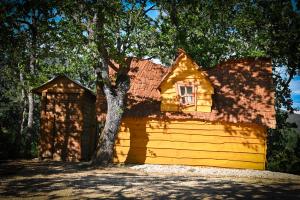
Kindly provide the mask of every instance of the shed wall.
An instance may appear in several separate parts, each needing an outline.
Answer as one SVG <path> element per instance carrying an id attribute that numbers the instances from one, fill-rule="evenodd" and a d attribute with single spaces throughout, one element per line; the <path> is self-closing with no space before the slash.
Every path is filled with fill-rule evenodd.
<path id="1" fill-rule="evenodd" d="M 78 93 L 46 93 L 42 96 L 44 96 L 42 105 L 45 106 L 42 108 L 41 129 L 40 152 L 40 156 L 43 158 L 52 158 L 56 160 L 77 161 L 81 159 L 81 141 L 80 141 L 83 131 L 83 125 L 82 100 L 82 95 Z"/>
<path id="2" fill-rule="evenodd" d="M 83 134 L 81 138 L 82 160 L 88 160 L 90 159 L 95 148 L 96 142 L 96 116 L 95 111 L 96 113 L 95 106 L 95 98 L 88 95 L 85 95 L 83 99 L 82 105 L 83 109 L 82 110 L 84 118 L 83 119 Z"/>
<path id="3" fill-rule="evenodd" d="M 247 124 L 214 123 L 195 120 L 168 120 L 141 118 L 137 119 L 133 118 L 125 118 L 122 122 L 115 146 L 115 151 L 114 162 L 119 163 L 138 163 L 161 164 L 173 164 L 199 166 L 208 166 L 232 168 L 261 169 L 265 169 L 266 147 L 266 129 L 262 126 Z"/>
<path id="4" fill-rule="evenodd" d="M 95 128 L 96 124 L 95 109 L 95 99 L 83 93 L 43 93 L 42 96 L 41 122 L 39 152 L 40 157 L 56 160 L 74 161 L 87 160 L 89 159 L 95 146 Z"/>

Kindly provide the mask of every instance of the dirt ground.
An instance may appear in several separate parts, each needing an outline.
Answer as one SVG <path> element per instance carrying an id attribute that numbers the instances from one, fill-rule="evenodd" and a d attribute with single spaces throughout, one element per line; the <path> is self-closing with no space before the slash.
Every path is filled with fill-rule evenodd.
<path id="1" fill-rule="evenodd" d="M 87 199 L 173 199 L 292 199 L 300 199 L 300 179 L 274 179 L 242 178 L 192 175 L 193 173 L 180 174 L 174 173 L 170 174 L 156 173 L 146 173 L 142 171 L 138 171 L 125 166 L 116 166 L 105 168 L 97 168 L 91 167 L 86 163 L 41 162 L 37 161 L 23 161 L 5 161 L 0 163 L 0 199 Z"/>

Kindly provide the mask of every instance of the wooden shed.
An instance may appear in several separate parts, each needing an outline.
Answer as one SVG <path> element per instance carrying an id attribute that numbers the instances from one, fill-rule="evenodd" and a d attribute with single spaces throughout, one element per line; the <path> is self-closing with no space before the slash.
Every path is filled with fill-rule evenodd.
<path id="1" fill-rule="evenodd" d="M 77 82 L 64 75 L 59 75 L 33 90 L 34 93 L 41 95 L 41 107 L 40 130 L 39 157 L 42 159 L 48 159 L 68 161 L 77 161 L 90 159 L 96 144 L 96 127 L 95 104 L 96 97 L 94 93 L 89 89 Z"/>
<path id="2" fill-rule="evenodd" d="M 182 49 L 171 67 L 165 67 L 147 60 L 132 59 L 130 68 L 131 86 L 128 92 L 127 105 L 115 145 L 115 151 L 114 162 L 121 163 L 177 164 L 181 165 L 210 166 L 234 168 L 265 169 L 266 153 L 267 128 L 276 128 L 274 101 L 274 88 L 272 82 L 272 69 L 271 60 L 267 58 L 230 59 L 219 64 L 213 68 L 206 68 L 199 66 Z M 97 93 L 97 120 L 102 120 L 105 114 L 101 104 L 106 103 L 100 89 Z"/>

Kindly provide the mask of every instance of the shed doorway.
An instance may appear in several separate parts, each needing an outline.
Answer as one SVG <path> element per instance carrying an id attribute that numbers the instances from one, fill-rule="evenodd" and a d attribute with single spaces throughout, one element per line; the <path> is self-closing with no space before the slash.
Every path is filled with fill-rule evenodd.
<path id="1" fill-rule="evenodd" d="M 73 93 L 64 94 L 62 93 L 47 93 L 47 98 L 45 114 L 49 116 L 49 119 L 46 123 L 49 128 L 49 132 L 51 136 L 52 143 L 51 148 L 52 155 L 54 160 L 73 161 L 77 160 L 79 155 L 77 153 L 81 147 L 76 141 L 80 140 L 81 127 L 80 125 L 83 121 L 79 103 L 75 100 L 79 99 L 79 94 Z M 84 147 L 81 151 L 87 150 Z M 88 145 L 81 144 L 83 147 Z M 82 152 L 83 156 L 87 153 Z M 87 141 L 83 139 L 82 143 Z"/>

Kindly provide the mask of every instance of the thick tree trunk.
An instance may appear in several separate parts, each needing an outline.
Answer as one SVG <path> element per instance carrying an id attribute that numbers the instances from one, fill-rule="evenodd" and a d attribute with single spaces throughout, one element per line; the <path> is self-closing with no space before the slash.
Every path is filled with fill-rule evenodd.
<path id="1" fill-rule="evenodd" d="M 101 77 L 102 82 L 101 83 L 104 93 L 106 97 L 107 105 L 107 110 L 106 121 L 102 132 L 97 142 L 96 150 L 92 159 L 92 164 L 101 165 L 106 165 L 112 162 L 113 157 L 115 140 L 118 133 L 119 128 L 121 121 L 125 108 L 125 100 L 127 92 L 130 86 L 130 79 L 126 70 L 121 69 L 129 68 L 129 64 L 127 67 L 123 66 L 118 72 L 116 81 L 114 86 L 112 86 L 108 74 L 108 63 L 103 60 L 101 69 L 99 68 L 98 76 Z"/>
<path id="2" fill-rule="evenodd" d="M 98 76 L 101 80 L 101 84 L 106 97 L 107 103 L 107 110 L 106 121 L 102 132 L 97 142 L 96 150 L 92 159 L 92 164 L 101 165 L 106 165 L 112 162 L 114 150 L 115 141 L 121 121 L 123 113 L 125 109 L 125 98 L 130 85 L 130 79 L 128 73 L 130 66 L 130 62 L 126 63 L 120 63 L 119 67 L 114 66 L 114 65 L 107 49 L 106 44 L 107 39 L 106 38 L 104 32 L 98 31 L 104 29 L 105 20 L 105 13 L 102 6 L 98 8 L 97 15 L 93 19 L 93 24 L 96 24 L 96 30 L 98 30 L 95 38 L 98 42 L 97 47 L 100 54 L 101 60 L 98 67 L 96 67 L 96 71 Z M 109 66 L 116 71 L 116 81 L 112 81 L 109 75 Z M 92 31 L 89 32 L 94 35 Z M 125 62 L 125 56 L 123 57 Z"/>
<path id="3" fill-rule="evenodd" d="M 120 95 L 116 96 L 109 94 L 110 95 L 106 95 L 107 103 L 107 113 L 105 125 L 103 130 L 98 140 L 96 150 L 94 155 L 92 159 L 92 164 L 101 165 L 107 165 L 112 162 L 113 155 L 114 151 L 114 147 L 115 141 L 121 121 L 123 112 L 124 110 L 124 103 L 125 95 Z"/>

